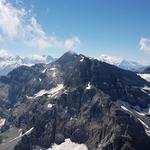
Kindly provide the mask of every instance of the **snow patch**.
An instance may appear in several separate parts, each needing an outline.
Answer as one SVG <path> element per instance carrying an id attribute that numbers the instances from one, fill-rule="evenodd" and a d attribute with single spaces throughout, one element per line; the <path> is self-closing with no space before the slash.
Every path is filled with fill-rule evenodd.
<path id="1" fill-rule="evenodd" d="M 145 133 L 146 131 L 147 136 L 150 136 L 150 130 L 146 130 L 145 128 Z"/>
<path id="2" fill-rule="evenodd" d="M 150 74 L 136 74 L 138 75 L 142 78 L 149 82 L 150 82 Z"/>
<path id="3" fill-rule="evenodd" d="M 32 99 L 33 97 L 32 96 L 28 96 L 26 95 L 27 100 L 28 99 Z"/>
<path id="4" fill-rule="evenodd" d="M 140 88 L 142 92 L 146 93 L 146 94 L 150 95 L 150 86 L 149 88 L 146 84 L 145 86 Z"/>
<path id="5" fill-rule="evenodd" d="M 7 119 L 4 118 L 0 119 L 0 130 L 1 128 L 1 127 L 5 125 L 6 120 Z"/>
<path id="6" fill-rule="evenodd" d="M 150 131 L 149 127 L 145 122 L 138 118 L 138 119 L 143 126 L 144 126 L 145 132 L 147 135 L 148 136 L 150 136 Z"/>
<path id="7" fill-rule="evenodd" d="M 86 88 L 87 90 L 91 89 L 91 85 L 90 82 L 89 82 Z"/>
<path id="8" fill-rule="evenodd" d="M 39 91 L 39 92 L 35 94 L 34 98 L 40 97 L 48 93 L 48 91 L 44 90 L 43 90 Z"/>
<path id="9" fill-rule="evenodd" d="M 56 68 L 50 68 L 51 72 L 52 71 L 56 70 Z"/>
<path id="10" fill-rule="evenodd" d="M 30 97 L 32 96 L 25 96 L 29 99 L 34 99 L 42 96 L 46 94 L 49 96 L 47 97 L 56 97 L 57 95 L 57 93 L 58 95 L 60 91 L 64 89 L 64 85 L 62 84 L 57 84 L 57 86 L 56 87 L 49 90 L 44 90 L 46 89 L 41 90 L 35 94 L 33 95 L 35 96 Z"/>
<path id="11" fill-rule="evenodd" d="M 22 136 L 30 134 L 34 128 L 33 126 L 32 128 L 31 128 L 23 134 L 22 135 Z"/>
<path id="12" fill-rule="evenodd" d="M 84 57 L 82 55 L 80 61 L 81 62 L 85 61 L 84 60 Z"/>
<path id="13" fill-rule="evenodd" d="M 56 97 L 57 95 L 57 93 L 58 95 L 60 91 L 64 89 L 64 85 L 62 84 L 57 84 L 57 86 L 56 87 L 51 89 L 48 93 L 48 97 Z"/>
<path id="14" fill-rule="evenodd" d="M 47 69 L 47 68 L 43 70 L 42 73 L 45 73 Z"/>
<path id="15" fill-rule="evenodd" d="M 48 150 L 88 150 L 87 146 L 84 144 L 80 144 L 72 142 L 70 139 L 65 139 L 65 142 L 61 143 L 60 145 L 54 144 L 51 149 L 50 147 Z"/>
<path id="16" fill-rule="evenodd" d="M 125 106 L 121 106 L 122 109 L 131 113 L 133 112 L 131 111 L 127 108 Z"/>
<path id="17" fill-rule="evenodd" d="M 134 110 L 137 114 L 141 116 L 145 116 L 146 114 L 142 112 L 137 112 L 139 111 Z"/>
<path id="18" fill-rule="evenodd" d="M 31 128 L 23 134 L 22 135 L 22 130 L 19 135 L 19 136 L 16 137 L 8 142 L 9 143 L 21 138 L 22 137 L 31 133 L 34 128 L 33 126 L 32 128 Z"/>
<path id="19" fill-rule="evenodd" d="M 50 108 L 54 107 L 52 106 L 54 105 L 49 103 L 47 107 Z"/>
<path id="20" fill-rule="evenodd" d="M 54 71 L 52 75 L 53 78 L 56 77 L 56 72 Z"/>
<path id="21" fill-rule="evenodd" d="M 145 122 L 138 118 L 138 119 L 141 123 L 142 125 L 148 129 L 149 127 Z"/>

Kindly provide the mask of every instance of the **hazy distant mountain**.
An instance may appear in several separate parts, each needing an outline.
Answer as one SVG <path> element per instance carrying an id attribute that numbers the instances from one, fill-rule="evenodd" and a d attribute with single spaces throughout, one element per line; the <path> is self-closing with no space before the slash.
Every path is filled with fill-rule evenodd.
<path id="1" fill-rule="evenodd" d="M 55 60 L 55 59 L 50 56 L 42 55 L 43 56 L 38 55 L 34 55 L 29 57 L 13 56 L 14 55 L 10 56 L 2 56 L 1 54 L 0 59 L 0 76 L 2 75 L 6 75 L 15 68 L 16 68 L 23 65 L 27 66 L 31 66 L 38 63 L 44 63 L 46 64 L 51 62 Z"/>
<path id="2" fill-rule="evenodd" d="M 16 68 L 23 65 L 27 66 L 31 66 L 38 63 L 44 63 L 46 64 L 51 62 L 55 60 L 57 60 L 56 59 L 50 56 L 42 55 L 43 56 L 38 55 L 34 55 L 29 57 L 13 56 L 14 55 L 6 56 L 0 55 L 0 76 L 2 75 L 6 75 L 11 71 Z M 102 55 L 95 59 L 97 59 L 104 62 L 117 66 L 123 69 L 134 71 L 139 71 L 144 70 L 145 66 L 136 62 L 132 61 L 130 61 L 119 58 L 113 56 L 103 55 Z"/>
<path id="3" fill-rule="evenodd" d="M 117 66 L 123 69 L 134 71 L 136 71 L 143 70 L 145 66 L 144 65 L 134 61 L 126 60 L 125 59 L 112 56 L 104 55 L 105 54 L 101 55 L 97 58 L 95 59 L 97 59 L 104 62 Z"/>
<path id="4" fill-rule="evenodd" d="M 150 66 L 149 66 L 145 68 L 143 72 L 143 73 L 150 74 Z"/>

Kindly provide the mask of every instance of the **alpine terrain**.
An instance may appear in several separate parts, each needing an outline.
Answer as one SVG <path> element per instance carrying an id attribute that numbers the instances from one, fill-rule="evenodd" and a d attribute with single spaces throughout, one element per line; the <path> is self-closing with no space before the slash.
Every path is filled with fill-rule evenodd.
<path id="1" fill-rule="evenodd" d="M 46 63 L 46 64 L 51 62 L 55 60 L 57 59 L 53 58 L 50 56 L 43 55 L 43 56 L 38 55 L 34 55 L 29 57 L 23 57 L 15 55 L 9 55 L 8 56 L 7 52 L 0 51 L 0 76 L 5 75 L 6 75 L 11 71 L 16 68 L 20 66 L 31 66 L 38 63 Z M 7 54 L 5 57 L 4 54 L 5 53 Z"/>
<path id="2" fill-rule="evenodd" d="M 28 66 L 21 66 L 8 73 L 8 75 L 0 77 L 0 145 L 0 150 L 150 150 L 150 82 L 142 78 L 140 74 L 119 68 L 113 65 L 94 59 L 89 58 L 83 55 L 70 52 L 67 52 L 54 62 L 47 64 L 36 64 L 30 67 Z"/>

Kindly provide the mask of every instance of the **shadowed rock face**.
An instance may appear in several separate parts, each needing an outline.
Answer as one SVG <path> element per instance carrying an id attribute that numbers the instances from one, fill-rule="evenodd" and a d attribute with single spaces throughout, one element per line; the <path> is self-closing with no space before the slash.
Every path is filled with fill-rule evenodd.
<path id="1" fill-rule="evenodd" d="M 146 68 L 145 68 L 143 72 L 144 73 L 150 74 L 150 66 Z"/>
<path id="2" fill-rule="evenodd" d="M 114 66 L 96 60 L 90 59 L 84 56 L 71 53 L 65 53 L 62 57 L 55 62 L 47 65 L 42 64 L 31 67 L 21 67 L 14 70 L 4 77 L 1 77 L 0 82 L 0 102 L 2 103 L 1 108 L 1 115 L 7 119 L 7 125 L 14 125 L 19 128 L 26 130 L 34 127 L 33 131 L 28 135 L 24 136 L 20 142 L 16 145 L 15 150 L 28 150 L 37 145 L 44 148 L 49 148 L 53 143 L 60 144 L 69 137 L 73 142 L 86 144 L 89 150 L 135 150 L 135 149 L 139 150 L 143 149 L 148 150 L 150 146 L 150 140 L 145 131 L 143 124 L 138 119 L 143 120 L 149 127 L 150 123 L 150 119 L 146 116 L 139 116 L 134 111 L 130 112 L 123 109 L 116 104 L 116 100 L 122 100 L 127 102 L 132 106 L 137 105 L 142 108 L 146 108 L 150 102 L 150 96 L 145 92 L 141 91 L 141 87 L 145 86 L 150 87 L 150 83 L 144 80 L 132 72 L 120 69 Z M 64 85 L 60 89 L 58 85 Z M 47 106 L 51 103 L 51 107 Z"/>

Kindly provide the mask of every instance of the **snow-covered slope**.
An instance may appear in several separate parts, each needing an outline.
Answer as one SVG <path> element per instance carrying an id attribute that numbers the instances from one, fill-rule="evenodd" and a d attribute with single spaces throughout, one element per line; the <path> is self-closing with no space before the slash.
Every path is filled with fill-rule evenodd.
<path id="1" fill-rule="evenodd" d="M 69 139 L 65 139 L 65 143 L 64 141 L 63 143 L 59 145 L 55 144 L 51 147 L 53 148 L 49 148 L 48 150 L 87 150 L 89 149 L 85 146 L 87 145 L 75 143 L 73 142 Z"/>
<path id="2" fill-rule="evenodd" d="M 46 64 L 51 62 L 55 60 L 55 59 L 50 56 L 46 56 L 44 55 L 42 56 L 38 55 L 34 55 L 29 57 L 13 56 L 15 55 L 10 56 L 6 56 L 0 55 L 0 76 L 2 75 L 6 75 L 11 71 L 17 67 L 21 66 L 22 65 L 31 66 L 38 63 L 46 63 Z"/>
<path id="3" fill-rule="evenodd" d="M 140 77 L 148 81 L 149 83 L 150 81 L 150 74 L 138 74 Z"/>

